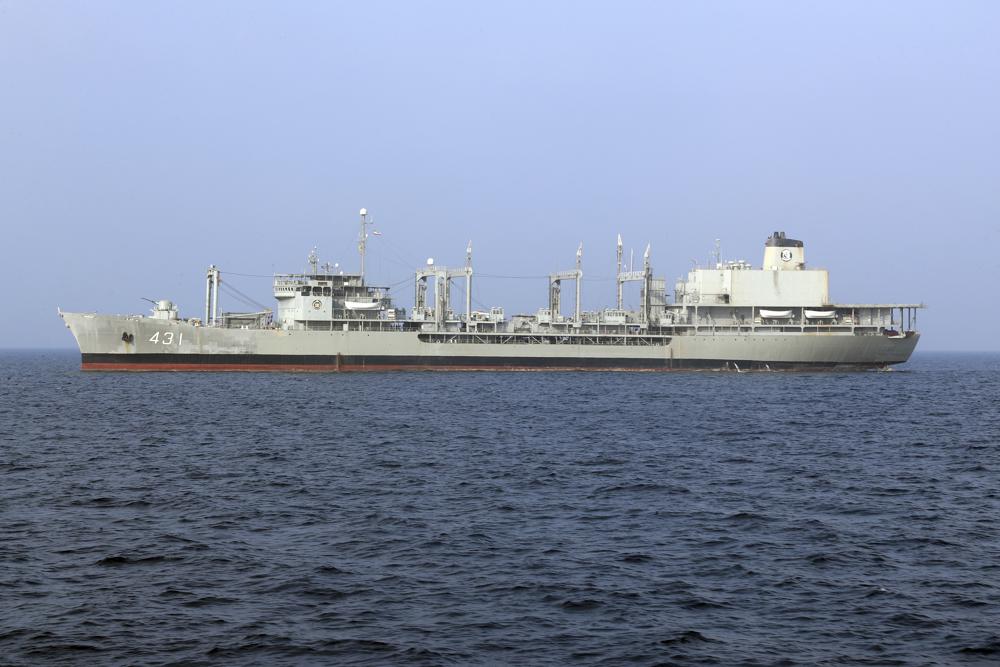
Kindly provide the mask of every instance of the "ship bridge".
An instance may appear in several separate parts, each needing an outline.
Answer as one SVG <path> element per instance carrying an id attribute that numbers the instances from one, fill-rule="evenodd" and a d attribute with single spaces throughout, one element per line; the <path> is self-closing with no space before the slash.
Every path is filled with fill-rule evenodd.
<path id="1" fill-rule="evenodd" d="M 293 328 L 297 325 L 321 322 L 360 320 L 390 320 L 403 319 L 403 312 L 392 305 L 388 287 L 365 285 L 360 274 L 345 274 L 320 271 L 316 273 L 280 274 L 274 276 L 273 293 L 277 303 L 277 324 L 283 328 Z"/>

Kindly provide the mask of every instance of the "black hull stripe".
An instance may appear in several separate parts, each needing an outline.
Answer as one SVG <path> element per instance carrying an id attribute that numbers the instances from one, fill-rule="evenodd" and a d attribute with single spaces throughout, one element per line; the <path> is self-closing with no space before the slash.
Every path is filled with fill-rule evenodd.
<path id="1" fill-rule="evenodd" d="M 488 357 L 399 356 L 297 355 L 184 354 L 125 354 L 83 353 L 82 358 L 83 368 L 90 370 L 158 370 L 308 370 L 311 366 L 318 370 L 367 370 L 448 369 L 475 370 L 568 369 L 573 370 L 596 369 L 647 370 L 723 369 L 738 370 L 809 370 L 882 367 L 886 362 L 866 362 L 851 364 L 824 362 L 763 362 L 746 360 L 724 361 L 718 360 L 579 357 L 572 358 L 532 357 Z"/>

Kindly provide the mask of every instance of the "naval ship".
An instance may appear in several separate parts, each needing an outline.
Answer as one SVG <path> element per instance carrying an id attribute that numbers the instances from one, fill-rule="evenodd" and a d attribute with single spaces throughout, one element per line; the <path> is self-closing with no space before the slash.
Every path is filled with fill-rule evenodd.
<path id="1" fill-rule="evenodd" d="M 823 369 L 882 369 L 907 361 L 920 338 L 916 326 L 919 304 L 859 304 L 830 302 L 828 270 L 807 267 L 803 242 L 774 231 L 765 242 L 762 264 L 758 268 L 745 261 L 723 261 L 717 249 L 714 262 L 704 268 L 694 266 L 668 296 L 666 279 L 653 276 L 648 245 L 638 267 L 624 260 L 621 235 L 617 240 L 616 307 L 593 312 L 581 311 L 582 245 L 577 251 L 575 268 L 549 274 L 547 304 L 536 312 L 505 317 L 504 308 L 472 309 L 472 248 L 469 242 L 464 266 L 449 269 L 432 261 L 415 271 L 413 307 L 408 311 L 394 304 L 388 287 L 367 283 L 364 264 L 371 218 L 362 208 L 359 238 L 360 270 L 352 274 L 320 265 L 314 250 L 306 272 L 273 275 L 274 307 L 251 312 L 219 312 L 219 291 L 224 275 L 214 264 L 206 272 L 204 317 L 182 317 L 172 300 L 156 300 L 150 314 L 118 315 L 59 311 L 78 344 L 84 371 L 371 371 L 394 370 L 727 370 L 736 372 Z M 640 307 L 630 310 L 623 307 L 623 290 L 628 283 L 638 283 Z M 464 309 L 454 307 L 451 296 L 454 281 L 464 282 Z M 563 313 L 564 282 L 574 286 L 572 313 Z"/>

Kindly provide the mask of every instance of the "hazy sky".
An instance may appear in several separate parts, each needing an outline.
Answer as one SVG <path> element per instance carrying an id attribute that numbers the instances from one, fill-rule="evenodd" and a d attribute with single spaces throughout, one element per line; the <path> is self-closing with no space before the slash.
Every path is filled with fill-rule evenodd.
<path id="1" fill-rule="evenodd" d="M 322 258 L 356 270 L 357 210 L 367 206 L 383 235 L 370 242 L 369 275 L 375 282 L 398 284 L 431 255 L 441 264 L 461 264 L 470 238 L 479 274 L 533 277 L 572 267 L 577 244 L 584 241 L 584 308 L 613 305 L 614 239 L 619 232 L 638 257 L 650 241 L 655 272 L 672 280 L 709 258 L 718 237 L 725 257 L 760 263 L 764 239 L 775 229 L 806 242 L 807 263 L 831 269 L 831 297 L 840 302 L 924 302 L 921 349 L 998 350 L 1000 234 L 1000 2 L 493 2 L 44 2 L 0 0 L 0 244 L 8 316 L 0 331 L 0 347 L 74 346 L 55 309 L 144 313 L 142 297 L 174 299 L 186 316 L 202 312 L 205 266 L 248 275 L 302 270 L 313 244 Z M 546 303 L 545 279 L 482 278 L 473 289 L 477 304 L 505 306 L 508 314 L 533 311 Z M 223 275 L 242 291 L 273 305 L 268 278 Z M 412 307 L 412 282 L 396 289 L 400 305 Z"/>

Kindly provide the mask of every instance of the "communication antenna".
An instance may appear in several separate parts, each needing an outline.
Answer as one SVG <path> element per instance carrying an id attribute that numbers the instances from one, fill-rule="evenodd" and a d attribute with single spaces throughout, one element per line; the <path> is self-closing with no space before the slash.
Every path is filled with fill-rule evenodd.
<path id="1" fill-rule="evenodd" d="M 714 255 L 716 268 L 721 268 L 721 240 L 717 238 L 715 241 Z"/>

